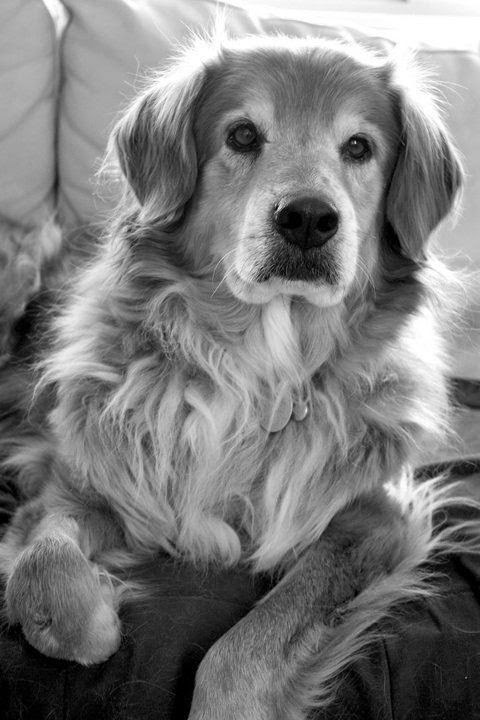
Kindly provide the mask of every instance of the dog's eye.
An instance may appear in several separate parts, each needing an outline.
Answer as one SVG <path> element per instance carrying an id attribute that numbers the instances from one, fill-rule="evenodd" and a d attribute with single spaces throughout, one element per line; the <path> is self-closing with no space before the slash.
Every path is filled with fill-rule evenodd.
<path id="1" fill-rule="evenodd" d="M 369 159 L 372 154 L 371 146 L 368 140 L 362 136 L 358 135 L 351 136 L 343 147 L 343 154 L 346 159 L 352 161 L 364 161 Z"/>
<path id="2" fill-rule="evenodd" d="M 229 134 L 227 138 L 227 144 L 235 151 L 244 153 L 258 150 L 260 146 L 260 141 L 259 134 L 253 123 L 246 122 L 236 126 Z"/>

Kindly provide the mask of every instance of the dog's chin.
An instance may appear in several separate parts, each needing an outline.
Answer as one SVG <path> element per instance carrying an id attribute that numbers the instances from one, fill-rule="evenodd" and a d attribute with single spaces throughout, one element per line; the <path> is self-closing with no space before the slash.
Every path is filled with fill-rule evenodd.
<path id="1" fill-rule="evenodd" d="M 292 297 L 300 297 L 318 307 L 329 307 L 339 304 L 346 295 L 348 288 L 340 283 L 333 285 L 319 278 L 314 280 L 293 279 L 277 276 L 272 276 L 261 281 L 242 278 L 236 271 L 231 271 L 227 277 L 227 283 L 230 290 L 237 299 L 250 304 L 264 304 L 281 295 Z"/>

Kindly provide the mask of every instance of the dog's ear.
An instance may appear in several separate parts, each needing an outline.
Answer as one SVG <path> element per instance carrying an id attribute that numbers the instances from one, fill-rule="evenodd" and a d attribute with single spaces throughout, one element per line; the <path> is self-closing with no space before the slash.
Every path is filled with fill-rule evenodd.
<path id="1" fill-rule="evenodd" d="M 164 219 L 167 224 L 176 220 L 194 191 L 197 174 L 197 158 L 192 126 L 196 103 L 202 87 L 204 70 L 202 64 L 182 62 L 172 70 L 157 76 L 133 103 L 114 129 L 110 141 L 110 146 L 117 155 L 122 172 L 146 213 Z"/>
<path id="2" fill-rule="evenodd" d="M 427 241 L 431 233 L 452 208 L 462 184 L 463 172 L 458 156 L 446 130 L 432 93 L 425 89 L 421 80 L 412 76 L 411 63 L 399 73 L 395 63 L 390 69 L 390 88 L 397 106 L 400 126 L 400 136 L 398 154 L 387 197 L 386 211 L 387 219 L 394 231 L 403 254 L 415 261 L 420 261 L 424 258 Z"/>

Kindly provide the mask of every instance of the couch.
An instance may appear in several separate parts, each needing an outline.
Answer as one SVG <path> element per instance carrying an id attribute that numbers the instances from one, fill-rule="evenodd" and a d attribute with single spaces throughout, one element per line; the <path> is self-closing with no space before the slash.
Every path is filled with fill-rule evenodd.
<path id="1" fill-rule="evenodd" d="M 447 221 L 433 241 L 454 267 L 480 271 L 480 18 L 458 19 L 409 18 L 365 13 L 280 11 L 232 2 L 220 9 L 214 0 L 1 0 L 0 17 L 0 218 L 33 228 L 54 214 L 65 228 L 100 227 L 115 203 L 115 185 L 105 188 L 97 179 L 109 132 L 120 109 L 127 104 L 148 68 L 164 64 L 190 32 L 211 28 L 220 13 L 230 33 L 271 32 L 351 38 L 379 47 L 409 41 L 441 84 L 447 122 L 463 156 L 468 178 L 462 208 L 455 225 Z M 119 719 L 186 718 L 195 669 L 205 650 L 269 588 L 269 578 L 252 578 L 239 571 L 200 573 L 161 557 L 138 571 L 153 585 L 150 601 L 123 609 L 125 635 L 120 651 L 105 664 L 88 668 L 41 657 L 24 642 L 17 628 L 3 628 L 0 639 L 0 717 L 6 720 L 46 718 Z M 387 622 L 389 638 L 373 647 L 370 654 L 357 662 L 343 679 L 336 707 L 317 718 L 446 718 L 467 720 L 480 717 L 480 692 L 472 677 L 480 677 L 480 565 L 469 557 L 450 559 L 443 569 L 448 580 L 446 592 L 428 604 L 414 604 Z M 459 442 L 426 458 L 422 472 L 430 473 L 432 462 L 466 477 L 478 489 L 480 461 L 479 401 L 480 359 L 480 297 L 475 280 L 468 285 L 465 319 L 452 339 L 453 357 L 452 374 L 463 409 L 459 409 Z M 8 516 L 10 497 L 0 505 L 0 521 Z M 49 260 L 27 247 L 35 264 Z M 7 281 L 0 248 L 0 284 Z M 32 282 L 31 294 L 39 288 Z"/>

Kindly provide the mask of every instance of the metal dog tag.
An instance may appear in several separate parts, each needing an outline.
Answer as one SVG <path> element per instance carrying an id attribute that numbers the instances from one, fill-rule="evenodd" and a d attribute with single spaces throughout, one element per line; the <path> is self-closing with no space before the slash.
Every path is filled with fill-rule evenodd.
<path id="1" fill-rule="evenodd" d="M 273 433 L 278 432 L 286 427 L 292 416 L 293 406 L 293 402 L 290 394 L 285 394 L 278 400 L 274 401 L 265 402 L 260 419 L 260 424 L 262 428 L 268 432 Z"/>
<path id="2" fill-rule="evenodd" d="M 298 422 L 305 420 L 309 413 L 309 405 L 307 401 L 303 400 L 301 401 L 297 401 L 293 403 L 293 418 Z"/>

